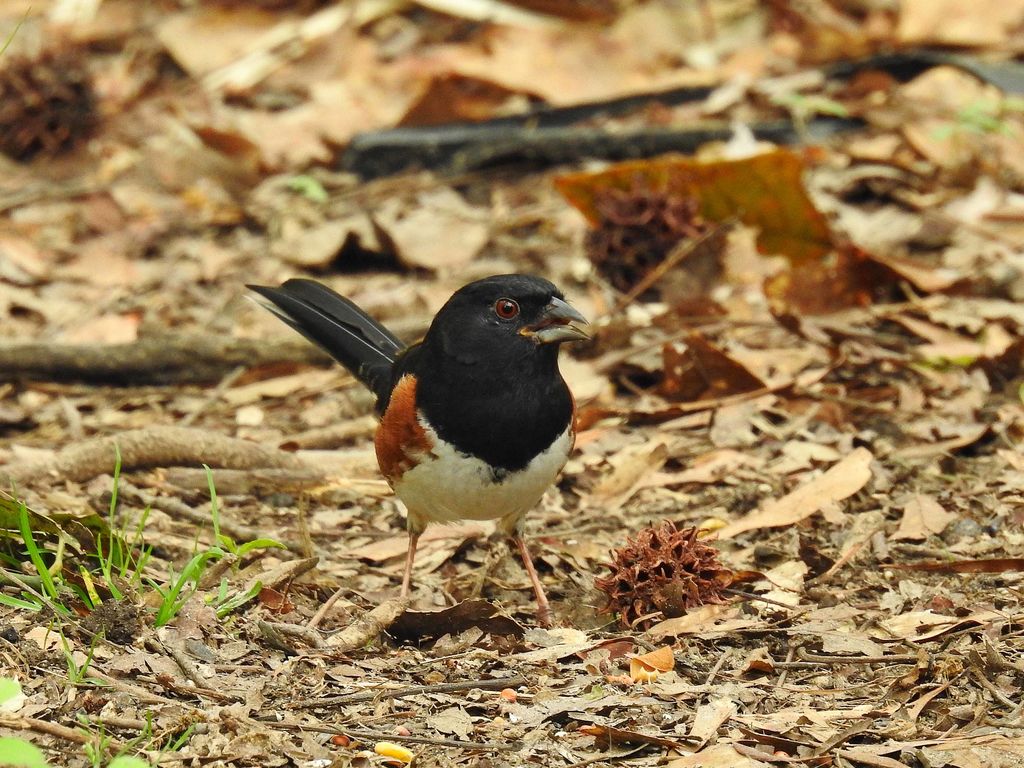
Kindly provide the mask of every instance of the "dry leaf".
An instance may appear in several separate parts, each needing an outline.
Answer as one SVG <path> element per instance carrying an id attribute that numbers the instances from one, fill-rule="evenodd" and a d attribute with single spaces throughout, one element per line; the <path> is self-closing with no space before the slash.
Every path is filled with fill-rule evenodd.
<path id="1" fill-rule="evenodd" d="M 704 749 L 697 753 L 683 757 L 673 759 L 668 762 L 666 768 L 770 768 L 772 763 L 753 759 L 747 755 L 741 754 L 729 744 L 717 744 Z M 772 757 L 766 753 L 765 758 Z"/>
<path id="2" fill-rule="evenodd" d="M 690 730 L 690 737 L 705 742 L 713 737 L 721 726 L 731 718 L 737 711 L 737 704 L 731 697 L 714 697 L 708 702 L 699 706 L 694 714 L 694 718 Z"/>
<path id="3" fill-rule="evenodd" d="M 525 629 L 509 616 L 505 615 L 494 605 L 485 600 L 477 599 L 464 601 L 448 608 L 437 611 L 407 611 L 394 622 L 388 632 L 394 636 L 408 640 L 420 640 L 458 634 L 472 628 L 478 628 L 487 634 L 522 637 Z"/>
<path id="4" fill-rule="evenodd" d="M 373 218 L 378 227 L 381 239 L 393 249 L 398 259 L 407 266 L 438 271 L 449 270 L 464 266 L 477 255 L 489 239 L 490 231 L 484 212 L 468 205 L 458 193 L 445 186 L 420 194 L 412 205 L 397 199 L 388 201 L 374 212 Z"/>
<path id="5" fill-rule="evenodd" d="M 723 351 L 714 346 L 697 332 L 687 336 L 685 349 L 681 353 L 674 344 L 666 344 L 663 348 L 664 364 L 664 378 L 659 389 L 662 395 L 671 400 L 688 401 L 714 399 L 767 389 L 765 382 Z"/>
<path id="6" fill-rule="evenodd" d="M 692 610 L 685 615 L 660 622 L 647 630 L 647 634 L 656 641 L 664 638 L 699 633 L 706 637 L 711 631 L 720 632 L 755 625 L 757 620 L 740 618 L 741 610 L 734 604 L 708 604 Z"/>
<path id="7" fill-rule="evenodd" d="M 770 502 L 747 516 L 726 526 L 718 531 L 719 538 L 729 538 L 750 530 L 791 525 L 819 511 L 827 504 L 845 499 L 862 489 L 871 478 L 870 464 L 874 457 L 866 448 L 860 447 L 823 473 L 780 499 Z"/>
<path id="8" fill-rule="evenodd" d="M 663 646 L 643 655 L 635 656 L 630 659 L 630 678 L 634 681 L 650 682 L 650 676 L 646 673 L 655 672 L 669 672 L 673 670 L 675 665 L 675 659 L 671 646 Z"/>
<path id="9" fill-rule="evenodd" d="M 593 223 L 598 223 L 600 215 L 594 205 L 596 195 L 606 188 L 633 189 L 640 183 L 646 184 L 654 191 L 665 191 L 682 198 L 692 198 L 699 201 L 701 214 L 706 220 L 720 223 L 737 216 L 743 223 L 758 229 L 758 247 L 764 253 L 786 255 L 793 263 L 812 263 L 832 249 L 832 238 L 825 218 L 814 206 L 804 189 L 801 179 L 802 163 L 796 154 L 781 150 L 741 160 L 709 162 L 673 157 L 619 164 L 598 173 L 567 174 L 555 180 L 559 191 Z"/>
<path id="10" fill-rule="evenodd" d="M 969 4 L 959 0 L 901 0 L 897 32 L 900 42 L 906 45 L 933 44 L 961 47 L 976 47 L 999 46 L 1005 42 L 1010 32 L 1024 23 L 1024 6 L 1018 3 L 1001 0 L 972 0 Z"/>
<path id="11" fill-rule="evenodd" d="M 946 511 L 933 497 L 922 494 L 918 494 L 911 498 L 904 507 L 903 514 L 898 529 L 890 538 L 894 540 L 922 540 L 933 534 L 939 534 L 953 521 L 957 519 L 957 515 Z"/>

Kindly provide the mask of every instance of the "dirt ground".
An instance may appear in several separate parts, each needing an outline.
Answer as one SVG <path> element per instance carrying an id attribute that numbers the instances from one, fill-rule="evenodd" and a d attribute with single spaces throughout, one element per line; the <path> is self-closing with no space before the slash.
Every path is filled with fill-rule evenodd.
<path id="1" fill-rule="evenodd" d="M 0 734 L 31 740 L 54 766 L 99 766 L 132 754 L 152 765 L 327 766 L 729 766 L 1024 766 L 1024 453 L 1024 74 L 1024 13 L 1018 4 L 982 1 L 966 16 L 957 2 L 648 2 L 486 3 L 491 22 L 469 17 L 468 4 L 268 2 L 36 3 L 1 1 L 0 36 L 15 35 L 0 60 L 0 455 L 3 594 L 35 605 L 0 604 L 0 658 L 23 695 L 0 705 Z M 597 328 L 594 340 L 563 352 L 562 369 L 578 403 L 577 451 L 528 522 L 527 535 L 556 616 L 554 628 L 537 627 L 529 583 L 517 556 L 482 522 L 430 528 L 420 544 L 411 606 L 396 602 L 406 546 L 403 512 L 376 468 L 371 397 L 355 380 L 250 300 L 244 285 L 308 276 L 330 284 L 412 342 L 452 291 L 472 279 L 504 271 L 552 278 Z M 534 145 L 497 163 L 474 161 L 371 178 L 349 172 L 356 133 L 512 116 L 528 108 L 607 103 L 645 93 L 625 114 L 590 114 L 570 128 L 633 136 L 718 121 L 725 140 L 702 143 L 698 159 L 653 156 L 615 167 L 582 153 L 553 158 Z M 716 548 L 728 590 L 696 589 L 707 602 L 656 598 L 621 613 L 595 582 L 638 534 L 665 521 L 697 529 Z M 838 80 L 834 62 L 921 48 L 963 56 L 899 72 L 880 63 Z M 114 577 L 103 572 L 95 542 L 116 535 L 145 548 L 146 562 Z M 23 500 L 58 594 L 47 595 L 11 499 Z M 782 121 L 802 140 L 784 150 L 736 126 Z M 634 545 L 620 592 L 657 570 Z M 37 115 L 33 93 L 66 107 L 56 128 Z M 650 93 L 706 85 L 701 97 L 674 104 Z M 839 135 L 815 141 L 813 131 L 835 117 L 854 122 Z M 183 590 L 166 622 L 167 590 L 184 572 Z"/>

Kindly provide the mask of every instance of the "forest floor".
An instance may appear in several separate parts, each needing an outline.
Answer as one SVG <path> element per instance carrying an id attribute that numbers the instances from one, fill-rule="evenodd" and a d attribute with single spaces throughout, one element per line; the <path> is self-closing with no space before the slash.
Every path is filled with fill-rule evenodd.
<path id="1" fill-rule="evenodd" d="M 464 17 L 476 3 L 441 3 L 181 2 L 25 3 L 1 0 L 0 30 L 15 34 L 0 61 L 0 211 L 0 520 L 0 659 L 21 693 L 0 695 L 0 734 L 32 740 L 52 765 L 101 766 L 129 754 L 154 765 L 351 766 L 408 761 L 381 742 L 404 745 L 420 766 L 993 766 L 1024 765 L 1024 376 L 1024 74 L 1024 13 L 1012 3 L 977 0 L 969 18 L 954 15 L 957 3 L 620 2 L 483 3 L 504 25 Z M 420 542 L 411 606 L 396 601 L 406 544 L 403 511 L 375 466 L 371 397 L 357 382 L 249 299 L 244 285 L 307 276 L 329 283 L 411 342 L 454 289 L 476 277 L 515 271 L 549 276 L 597 328 L 594 340 L 563 353 L 562 369 L 578 404 L 578 445 L 561 478 L 527 520 L 527 536 L 556 617 L 554 628 L 538 627 L 523 565 L 484 522 L 432 527 Z M 676 103 L 648 95 L 618 117 L 598 111 L 569 126 L 570 146 L 481 157 L 479 148 L 443 168 L 369 178 L 341 170 L 355 133 L 488 118 L 707 85 L 701 96 Z M 665 597 L 618 614 L 594 581 L 608 574 L 613 552 L 662 521 L 701 529 L 732 589 L 686 611 Z M 724 141 L 702 143 L 698 159 L 657 156 L 619 168 L 571 154 L 587 131 L 676 130 L 710 121 L 725 127 Z M 881 61 L 840 79 L 834 62 L 924 46 L 962 57 L 897 71 Z M 782 150 L 737 126 L 782 121 L 807 141 Z M 32 111 L 33 93 L 65 106 L 61 131 Z M 812 142 L 816 127 L 836 118 L 852 122 L 841 135 Z"/>

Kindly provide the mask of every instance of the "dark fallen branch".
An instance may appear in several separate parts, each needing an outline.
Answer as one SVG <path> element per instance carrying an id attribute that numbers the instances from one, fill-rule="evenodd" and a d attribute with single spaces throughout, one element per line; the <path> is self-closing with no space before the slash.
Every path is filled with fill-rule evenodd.
<path id="1" fill-rule="evenodd" d="M 477 123 L 462 123 L 393 129 L 360 134 L 351 141 L 341 159 L 343 168 L 370 179 L 414 168 L 432 169 L 456 174 L 516 163 L 541 166 L 575 162 L 587 158 L 622 160 L 648 157 L 668 152 L 692 152 L 705 142 L 728 139 L 732 128 L 723 124 L 669 129 L 605 129 L 591 127 L 595 119 L 625 114 L 652 103 L 670 106 L 705 100 L 715 88 L 709 85 L 675 88 L 562 107 L 540 106 L 519 115 L 505 116 Z M 829 81 L 844 81 L 865 70 L 884 71 L 902 83 L 935 66 L 955 66 L 1011 94 L 1024 93 L 1024 64 L 1011 61 L 994 62 L 963 54 L 924 49 L 872 56 L 831 65 L 823 71 Z M 862 127 L 860 120 L 821 117 L 802 128 L 789 121 L 758 123 L 750 126 L 757 139 L 790 145 L 809 140 L 819 141 L 840 132 Z"/>
<path id="2" fill-rule="evenodd" d="M 708 142 L 728 140 L 733 134 L 732 126 L 721 124 L 684 128 L 643 128 L 610 130 L 590 127 L 538 127 L 532 124 L 519 125 L 502 122 L 488 122 L 477 124 L 454 124 L 416 128 L 399 128 L 358 135 L 351 141 L 342 158 L 343 168 L 368 179 L 389 175 L 415 167 L 459 173 L 516 163 L 543 166 L 571 163 L 587 158 L 622 160 L 649 157 L 670 152 L 690 153 Z M 789 121 L 761 123 L 749 126 L 757 139 L 779 144 L 793 144 L 807 139 L 822 140 L 840 132 L 863 127 L 861 120 L 834 118 L 811 119 L 801 131 Z"/>
<path id="3" fill-rule="evenodd" d="M 93 438 L 69 445 L 48 458 L 19 461 L 0 466 L 0 486 L 9 487 L 12 482 L 19 487 L 32 485 L 39 482 L 51 483 L 55 480 L 83 482 L 113 470 L 115 462 L 115 446 L 119 449 L 124 471 L 156 467 L 207 465 L 232 469 L 278 468 L 310 471 L 310 465 L 295 455 L 248 441 L 198 429 L 163 426 L 128 431 L 113 437 Z"/>
<path id="4" fill-rule="evenodd" d="M 122 385 L 216 382 L 239 366 L 251 367 L 282 362 L 313 364 L 327 363 L 331 359 L 323 352 L 299 337 L 274 340 L 225 338 L 215 334 L 205 335 L 175 335 L 147 337 L 132 343 L 116 345 L 63 345 L 50 343 L 0 344 L 0 380 L 24 379 L 95 382 Z"/>

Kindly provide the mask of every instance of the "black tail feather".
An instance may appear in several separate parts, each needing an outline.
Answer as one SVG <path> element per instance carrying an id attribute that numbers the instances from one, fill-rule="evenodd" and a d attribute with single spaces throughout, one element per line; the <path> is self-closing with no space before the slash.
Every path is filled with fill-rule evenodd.
<path id="1" fill-rule="evenodd" d="M 315 281 L 302 279 L 290 279 L 277 288 L 254 285 L 247 286 L 266 300 L 264 305 L 281 319 L 308 339 L 322 348 L 380 397 L 385 395 L 390 384 L 391 370 L 399 354 L 405 349 L 405 345 L 389 331 L 352 302 L 329 288 Z"/>

